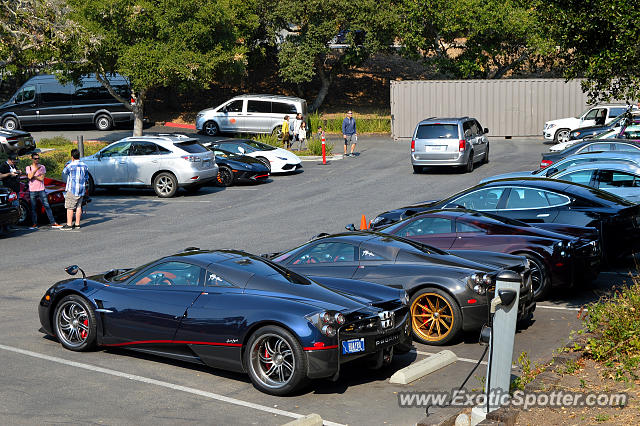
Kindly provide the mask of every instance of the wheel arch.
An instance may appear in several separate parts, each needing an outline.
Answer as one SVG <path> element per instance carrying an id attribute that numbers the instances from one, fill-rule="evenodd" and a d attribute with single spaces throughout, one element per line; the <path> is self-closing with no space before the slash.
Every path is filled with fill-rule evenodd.
<path id="1" fill-rule="evenodd" d="M 151 177 L 150 181 L 148 184 L 149 186 L 153 186 L 153 183 L 158 174 L 165 172 L 170 173 L 176 178 L 176 182 L 177 180 L 177 176 L 175 172 L 169 169 L 163 169 L 155 171 Z M 179 185 L 180 185 L 179 181 L 178 184 Z"/>
<path id="2" fill-rule="evenodd" d="M 439 283 L 429 282 L 431 283 L 424 283 L 418 284 L 414 286 L 409 290 L 407 292 L 410 298 L 417 292 L 424 289 L 429 288 L 436 288 L 443 291 L 449 295 L 457 305 L 460 309 L 463 316 L 464 314 L 461 307 L 457 297 L 447 286 Z"/>
<path id="3" fill-rule="evenodd" d="M 104 115 L 108 116 L 111 121 L 114 122 L 113 116 L 112 116 L 111 112 L 106 109 L 101 109 L 95 112 L 94 111 L 92 122 L 95 124 L 96 121 L 99 116 Z"/>
<path id="4" fill-rule="evenodd" d="M 75 295 L 80 297 L 87 301 L 91 306 L 94 310 L 96 321 L 97 332 L 96 335 L 97 340 L 96 341 L 98 345 L 102 345 L 103 327 L 102 320 L 102 316 L 95 311 L 98 307 L 94 301 L 90 298 L 83 294 L 79 290 L 68 288 L 56 293 L 51 303 L 49 311 L 49 323 L 51 326 L 52 330 L 54 330 L 53 323 L 53 317 L 57 306 L 64 297 L 71 295 Z"/>
<path id="5" fill-rule="evenodd" d="M 277 320 L 270 319 L 268 320 L 262 320 L 252 323 L 246 332 L 242 340 L 241 355 L 241 362 L 243 371 L 246 372 L 247 370 L 244 359 L 245 354 L 247 347 L 248 342 L 252 335 L 259 329 L 265 326 L 275 326 L 280 327 L 286 330 L 291 333 L 301 346 L 304 347 L 304 345 L 295 331 L 284 323 Z"/>
<path id="6" fill-rule="evenodd" d="M 0 125 L 3 124 L 3 123 L 5 119 L 10 117 L 15 119 L 18 123 L 18 128 L 21 128 L 22 126 L 21 122 L 18 116 L 13 112 L 7 112 L 0 116 Z"/>

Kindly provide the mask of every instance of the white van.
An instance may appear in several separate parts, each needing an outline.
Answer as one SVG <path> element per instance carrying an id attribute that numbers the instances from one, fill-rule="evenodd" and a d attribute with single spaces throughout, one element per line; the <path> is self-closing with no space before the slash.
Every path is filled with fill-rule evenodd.
<path id="1" fill-rule="evenodd" d="M 306 119 L 307 111 L 307 105 L 304 99 L 293 97 L 273 95 L 242 95 L 233 98 L 226 102 L 214 108 L 210 108 L 200 111 L 196 117 L 196 129 L 211 137 L 224 132 L 233 133 L 280 134 L 281 126 L 285 115 L 289 115 L 290 121 L 294 119 L 297 113 L 301 113 Z"/>

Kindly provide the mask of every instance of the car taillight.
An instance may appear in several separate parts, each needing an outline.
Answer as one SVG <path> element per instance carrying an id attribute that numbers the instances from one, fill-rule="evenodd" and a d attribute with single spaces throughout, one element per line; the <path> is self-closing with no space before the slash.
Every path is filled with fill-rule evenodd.
<path id="1" fill-rule="evenodd" d="M 411 143 L 411 152 L 415 152 L 415 140 L 412 140 Z"/>
<path id="2" fill-rule="evenodd" d="M 554 163 L 550 160 L 542 160 L 540 164 L 540 168 L 542 169 L 547 167 Z"/>
<path id="3" fill-rule="evenodd" d="M 11 202 L 16 201 L 18 198 L 16 193 L 15 192 L 11 192 L 8 197 L 8 201 Z"/>
<path id="4" fill-rule="evenodd" d="M 466 145 L 466 141 L 464 140 L 459 140 L 459 152 L 463 152 L 465 149 Z"/>
<path id="5" fill-rule="evenodd" d="M 181 158 L 191 162 L 200 162 L 201 160 L 201 158 L 200 157 L 191 155 L 186 155 L 188 156 L 182 156 Z"/>

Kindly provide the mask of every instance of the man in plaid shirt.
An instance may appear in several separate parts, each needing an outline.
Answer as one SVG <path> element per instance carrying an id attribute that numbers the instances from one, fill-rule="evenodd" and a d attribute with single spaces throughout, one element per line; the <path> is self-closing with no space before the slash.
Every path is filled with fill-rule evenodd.
<path id="1" fill-rule="evenodd" d="M 86 192 L 86 185 L 89 175 L 87 166 L 79 159 L 80 155 L 78 149 L 71 149 L 72 160 L 65 166 L 62 172 L 63 178 L 66 178 L 65 207 L 67 210 L 67 224 L 59 229 L 66 230 L 79 229 L 82 210 L 82 202 Z M 74 209 L 75 211 L 75 224 L 72 225 Z"/>

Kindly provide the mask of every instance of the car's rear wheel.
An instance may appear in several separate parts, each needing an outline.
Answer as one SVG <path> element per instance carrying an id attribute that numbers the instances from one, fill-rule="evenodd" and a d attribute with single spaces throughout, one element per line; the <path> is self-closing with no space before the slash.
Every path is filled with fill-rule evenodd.
<path id="1" fill-rule="evenodd" d="M 80 296 L 73 294 L 65 297 L 58 303 L 55 309 L 53 319 L 54 331 L 56 336 L 62 345 L 67 349 L 74 351 L 86 351 L 91 349 L 95 346 L 97 333 L 96 328 L 96 319 L 94 311 L 86 299 Z"/>
<path id="2" fill-rule="evenodd" d="M 102 114 L 97 117 L 95 121 L 95 125 L 97 129 L 102 131 L 106 131 L 110 130 L 113 126 L 113 122 L 110 116 L 106 114 Z"/>
<path id="3" fill-rule="evenodd" d="M 410 302 L 410 308 L 412 327 L 412 332 L 415 339 L 421 343 L 432 345 L 443 345 L 448 343 L 455 338 L 462 326 L 462 314 L 458 305 L 452 297 L 444 291 L 436 288 L 426 288 L 420 290 L 413 295 Z"/>
<path id="4" fill-rule="evenodd" d="M 218 135 L 219 131 L 219 127 L 215 121 L 208 121 L 204 124 L 203 129 L 205 134 L 209 136 L 214 136 Z"/>
<path id="5" fill-rule="evenodd" d="M 14 117 L 6 117 L 2 122 L 2 127 L 3 127 L 8 130 L 15 130 L 19 128 L 19 124 L 17 119 Z"/>
<path id="6" fill-rule="evenodd" d="M 158 197 L 163 198 L 168 198 L 172 197 L 176 194 L 178 187 L 177 180 L 173 174 L 168 172 L 160 172 L 154 179 L 153 184 L 153 188 Z"/>
<path id="7" fill-rule="evenodd" d="M 260 156 L 255 158 L 260 161 L 267 167 L 269 172 L 271 172 L 271 166 L 269 161 L 267 158 Z"/>
<path id="8" fill-rule="evenodd" d="M 94 180 L 90 174 L 88 175 L 87 184 L 87 189 L 88 195 L 93 195 L 95 191 L 95 184 Z"/>
<path id="9" fill-rule="evenodd" d="M 228 187 L 232 185 L 234 179 L 232 171 L 227 167 L 223 166 L 220 166 L 218 171 L 217 180 L 218 184 L 224 187 Z"/>
<path id="10" fill-rule="evenodd" d="M 413 172 L 414 174 L 418 174 L 422 173 L 423 169 L 423 167 L 421 166 L 415 166 L 414 164 L 413 168 Z"/>
<path id="11" fill-rule="evenodd" d="M 279 139 L 282 137 L 282 126 L 276 126 L 273 130 L 271 134 L 273 136 L 274 136 Z"/>
<path id="12" fill-rule="evenodd" d="M 30 217 L 30 206 L 28 202 L 27 204 L 27 201 L 21 199 L 19 203 L 19 215 L 18 224 L 21 225 L 27 225 Z"/>
<path id="13" fill-rule="evenodd" d="M 469 154 L 469 157 L 467 163 L 465 167 L 465 172 L 469 173 L 473 172 L 474 168 L 474 153 L 472 150 Z"/>
<path id="14" fill-rule="evenodd" d="M 538 301 L 544 300 L 548 296 L 550 288 L 550 283 L 549 272 L 546 266 L 542 260 L 536 256 L 529 254 L 523 254 L 529 260 L 530 264 L 531 277 L 533 293 L 535 300 Z"/>
<path id="15" fill-rule="evenodd" d="M 555 133 L 554 140 L 555 143 L 560 143 L 569 141 L 570 129 L 562 128 L 564 129 L 560 129 Z"/>
<path id="16" fill-rule="evenodd" d="M 282 327 L 270 325 L 258 329 L 250 338 L 247 345 L 247 349 L 244 354 L 244 362 L 254 386 L 261 391 L 273 395 L 286 395 L 301 387 L 306 381 L 307 362 L 302 346 L 294 336 Z"/>

